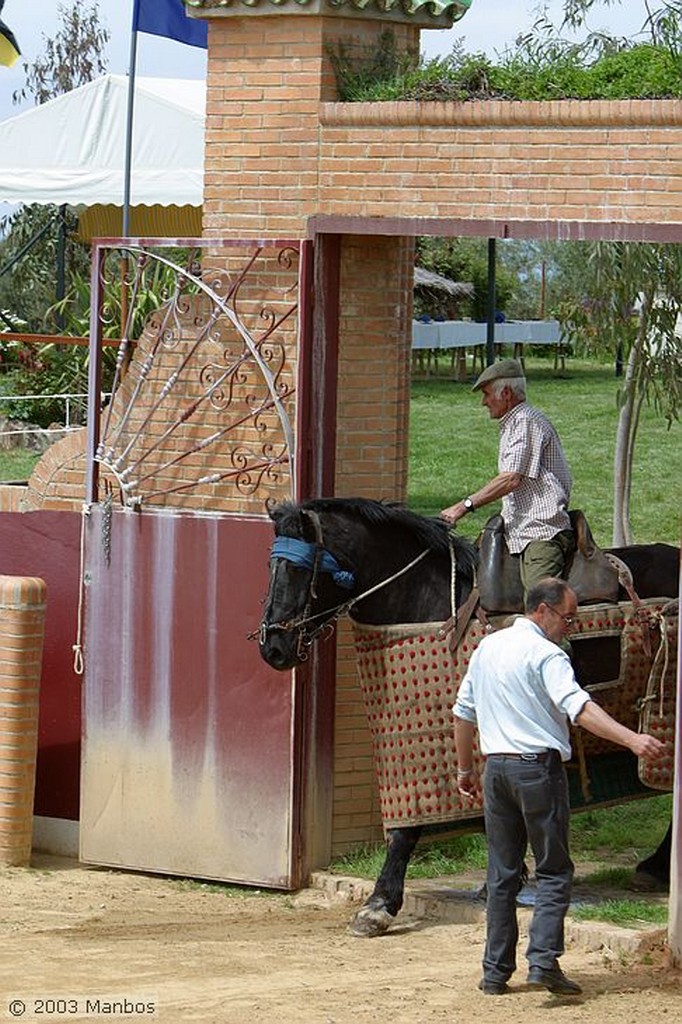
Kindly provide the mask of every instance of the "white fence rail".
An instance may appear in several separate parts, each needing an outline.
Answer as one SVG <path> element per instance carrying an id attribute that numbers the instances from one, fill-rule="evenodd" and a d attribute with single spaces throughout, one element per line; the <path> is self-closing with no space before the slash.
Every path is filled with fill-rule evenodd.
<path id="1" fill-rule="evenodd" d="M 7 449 L 14 447 L 32 447 L 25 443 L 30 437 L 46 442 L 39 447 L 46 447 L 59 436 L 83 427 L 85 423 L 79 422 L 73 423 L 74 404 L 80 401 L 82 409 L 87 403 L 87 393 L 73 393 L 52 393 L 39 395 L 31 394 L 26 395 L 6 394 L 0 395 L 0 447 Z M 32 423 L 6 416 L 5 409 L 20 402 L 33 403 L 46 400 L 58 400 L 64 403 L 63 424 L 54 423 L 48 427 L 44 428 Z M 102 393 L 102 401 L 111 395 L 109 393 Z"/>

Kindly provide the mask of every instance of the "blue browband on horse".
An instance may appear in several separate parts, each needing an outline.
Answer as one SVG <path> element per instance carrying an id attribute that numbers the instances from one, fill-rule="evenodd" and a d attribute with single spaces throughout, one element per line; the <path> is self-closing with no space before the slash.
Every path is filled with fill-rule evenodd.
<path id="1" fill-rule="evenodd" d="M 271 557 L 282 558 L 302 568 L 313 569 L 317 548 L 315 544 L 289 537 L 280 536 L 275 538 L 271 551 Z M 330 574 L 334 582 L 341 588 L 351 590 L 355 585 L 355 578 L 353 572 L 342 569 L 333 555 L 325 549 L 321 549 L 319 565 L 319 570 Z"/>

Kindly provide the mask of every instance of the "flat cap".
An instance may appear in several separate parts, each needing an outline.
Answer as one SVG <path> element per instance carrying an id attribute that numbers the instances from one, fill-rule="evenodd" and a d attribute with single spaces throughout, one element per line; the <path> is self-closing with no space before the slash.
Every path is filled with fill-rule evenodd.
<path id="1" fill-rule="evenodd" d="M 508 358 L 493 363 L 484 370 L 479 376 L 472 388 L 472 391 L 479 389 L 485 384 L 503 378 L 524 378 L 525 376 L 523 368 L 519 360 Z"/>

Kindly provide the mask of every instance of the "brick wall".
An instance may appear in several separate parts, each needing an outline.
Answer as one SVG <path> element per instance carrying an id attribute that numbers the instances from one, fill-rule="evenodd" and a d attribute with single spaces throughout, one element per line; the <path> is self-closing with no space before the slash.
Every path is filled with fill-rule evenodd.
<path id="1" fill-rule="evenodd" d="M 0 511 L 5 512 L 17 512 L 22 510 L 22 500 L 27 489 L 23 486 L 8 484 L 2 484 L 0 487 Z"/>
<path id="2" fill-rule="evenodd" d="M 354 46 L 371 46 L 385 26 L 381 22 L 303 17 L 252 18 L 210 22 L 204 234 L 213 237 L 265 232 L 268 237 L 306 236 L 309 218 L 320 211 L 321 181 L 319 174 L 320 101 L 335 99 L 335 84 L 327 50 L 341 39 Z M 339 348 L 335 493 L 401 499 L 406 496 L 411 318 L 411 277 L 415 247 L 412 238 L 367 238 L 347 236 L 341 247 Z M 332 852 L 382 836 L 370 742 L 347 627 L 342 627 L 337 661 Z M 416 46 L 419 32 L 412 26 L 394 26 L 399 46 Z"/>
<path id="3" fill-rule="evenodd" d="M 407 490 L 407 449 L 409 406 L 411 326 L 411 277 L 414 260 L 413 239 L 348 236 L 342 251 L 335 494 L 404 500 Z M 382 831 L 371 740 L 358 681 L 355 654 L 348 622 L 340 624 L 337 649 L 332 849 L 335 855 L 359 844 L 381 839 Z"/>
<path id="4" fill-rule="evenodd" d="M 621 225 L 614 237 L 657 237 L 638 230 L 639 225 L 682 225 L 682 100 L 575 101 L 546 102 L 405 103 L 323 104 L 321 110 L 319 213 L 326 216 L 437 219 L 451 218 L 473 224 L 477 221 L 536 221 L 535 237 L 564 238 L 567 223 L 577 221 L 600 225 Z M 410 227 L 419 233 L 419 222 Z"/>
<path id="5" fill-rule="evenodd" d="M 299 237 L 306 234 L 307 218 L 319 211 L 319 178 L 318 155 L 321 101 L 335 100 L 337 91 L 327 50 L 342 38 L 357 46 L 371 45 L 386 26 L 379 21 L 283 15 L 275 17 L 217 18 L 210 22 L 205 164 L 204 236 L 227 237 Z M 416 27 L 396 25 L 395 32 L 398 45 L 417 46 L 419 36 Z"/>

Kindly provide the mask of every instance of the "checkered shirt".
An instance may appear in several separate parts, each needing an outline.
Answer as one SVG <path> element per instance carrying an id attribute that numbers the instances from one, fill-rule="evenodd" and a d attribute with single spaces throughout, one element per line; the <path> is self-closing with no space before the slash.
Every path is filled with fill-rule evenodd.
<path id="1" fill-rule="evenodd" d="M 499 472 L 512 472 L 521 474 L 523 478 L 518 488 L 502 499 L 502 511 L 509 549 L 513 553 L 521 553 L 530 541 L 550 539 L 560 531 L 572 528 L 567 510 L 572 482 L 571 473 L 556 431 L 545 415 L 524 401 L 500 418 L 500 432 L 498 466 Z"/>

